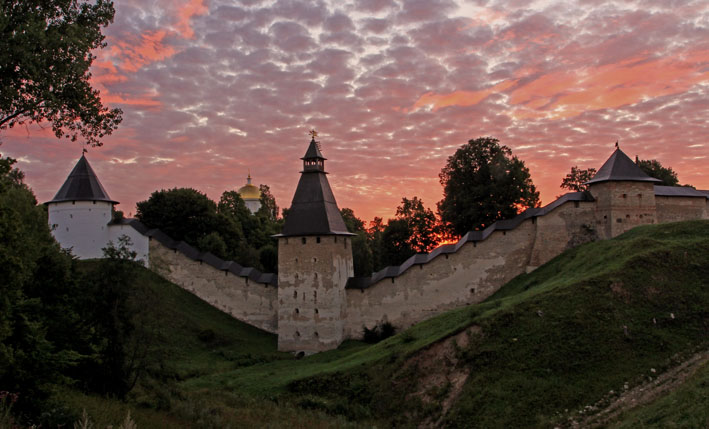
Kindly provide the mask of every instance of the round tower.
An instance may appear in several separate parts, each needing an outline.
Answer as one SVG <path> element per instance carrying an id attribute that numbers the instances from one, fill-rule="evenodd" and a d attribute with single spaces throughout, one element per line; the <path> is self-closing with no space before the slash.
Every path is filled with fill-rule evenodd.
<path id="1" fill-rule="evenodd" d="M 53 235 L 62 248 L 71 248 L 73 255 L 81 259 L 99 258 L 103 256 L 102 248 L 106 246 L 109 239 L 109 224 L 112 218 L 112 207 L 118 203 L 110 198 L 98 179 L 85 156 L 83 154 L 64 183 L 52 200 L 46 203 L 48 210 L 48 221 Z"/>
<path id="2" fill-rule="evenodd" d="M 601 239 L 609 239 L 615 237 L 639 225 L 656 223 L 655 185 L 661 181 L 647 175 L 616 145 L 616 149 L 591 180 L 585 183 L 589 185 L 589 190 L 596 202 L 596 221 Z"/>
<path id="3" fill-rule="evenodd" d="M 351 242 L 353 234 L 348 232 L 338 208 L 324 169 L 324 159 L 314 136 L 303 159 L 303 170 L 282 233 L 278 235 L 278 349 L 284 351 L 303 352 L 307 354 L 336 348 L 343 341 L 343 316 L 346 303 L 345 287 L 348 278 L 354 275 Z"/>

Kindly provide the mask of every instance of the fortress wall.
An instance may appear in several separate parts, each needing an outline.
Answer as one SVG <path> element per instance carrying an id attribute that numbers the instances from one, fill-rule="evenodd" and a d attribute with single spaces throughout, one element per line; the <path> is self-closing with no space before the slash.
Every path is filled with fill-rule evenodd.
<path id="1" fill-rule="evenodd" d="M 370 328 L 383 321 L 387 321 L 401 329 L 451 309 L 481 301 L 493 293 L 503 284 L 525 271 L 534 242 L 536 226 L 530 218 L 511 231 L 495 231 L 485 240 L 477 243 L 468 242 L 455 253 L 440 255 L 427 264 L 413 266 L 396 278 L 386 278 L 364 289 L 347 289 L 347 302 L 345 324 L 345 337 L 361 338 L 363 325 Z"/>
<path id="2" fill-rule="evenodd" d="M 119 245 L 119 238 L 124 235 L 130 238 L 132 244 L 130 248 L 137 253 L 136 259 L 142 262 L 147 267 L 149 267 L 149 256 L 150 252 L 149 245 L 149 238 L 138 231 L 132 226 L 128 224 L 112 224 L 108 226 L 108 239 L 113 243 L 114 247 Z"/>
<path id="3" fill-rule="evenodd" d="M 709 200 L 700 197 L 656 196 L 655 198 L 657 209 L 657 219 L 658 223 L 673 222 L 697 219 L 707 218 L 709 214 L 707 211 Z"/>
<path id="4" fill-rule="evenodd" d="M 604 228 L 596 220 L 596 207 L 595 202 L 579 201 L 565 203 L 544 216 L 537 217 L 535 221 L 537 225 L 534 245 L 530 259 L 528 271 L 544 264 L 567 249 L 599 239 L 599 229 Z"/>
<path id="5" fill-rule="evenodd" d="M 229 314 L 237 319 L 272 333 L 276 333 L 277 327 L 277 287 L 256 283 L 244 277 L 237 276 L 231 273 L 217 269 L 207 264 L 192 260 L 181 253 L 168 248 L 152 238 L 149 243 L 150 249 L 150 265 L 152 269 L 165 278 L 191 292 L 211 305 Z"/>
<path id="6" fill-rule="evenodd" d="M 605 182 L 592 184 L 589 189 L 597 201 L 598 216 L 603 228 L 599 230 L 601 240 L 613 238 L 639 225 L 652 224 L 657 222 L 657 209 L 653 182 L 613 181 Z"/>

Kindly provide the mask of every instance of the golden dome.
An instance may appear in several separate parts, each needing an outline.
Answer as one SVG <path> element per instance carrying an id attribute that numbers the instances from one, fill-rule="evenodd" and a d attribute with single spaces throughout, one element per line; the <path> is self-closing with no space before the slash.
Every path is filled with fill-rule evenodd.
<path id="1" fill-rule="evenodd" d="M 253 200 L 251 199 L 259 200 L 261 195 L 259 188 L 251 183 L 251 178 L 250 173 L 247 178 L 247 184 L 240 188 L 238 192 L 243 200 Z"/>

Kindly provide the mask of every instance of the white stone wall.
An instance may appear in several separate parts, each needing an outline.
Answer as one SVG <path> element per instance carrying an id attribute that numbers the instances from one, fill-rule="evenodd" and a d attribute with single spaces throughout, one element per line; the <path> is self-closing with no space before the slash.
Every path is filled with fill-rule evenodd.
<path id="1" fill-rule="evenodd" d="M 103 256 L 102 248 L 106 246 L 109 238 L 108 224 L 111 220 L 112 203 L 101 201 L 67 201 L 48 204 L 48 222 L 55 238 L 64 249 L 71 248 L 72 254 L 81 259 L 99 258 Z"/>
<path id="2" fill-rule="evenodd" d="M 108 239 L 116 246 L 118 246 L 120 237 L 125 235 L 130 238 L 132 244 L 131 249 L 137 253 L 136 260 L 144 264 L 144 266 L 149 267 L 149 238 L 143 235 L 131 226 L 122 224 L 113 224 L 108 227 Z"/>
<path id="3" fill-rule="evenodd" d="M 130 225 L 110 224 L 112 213 L 112 203 L 101 201 L 68 201 L 48 204 L 48 222 L 53 235 L 62 248 L 71 250 L 72 254 L 80 259 L 103 258 L 103 250 L 110 241 L 117 246 L 119 237 L 126 234 L 131 240 L 132 244 L 131 248 L 137 253 L 136 259 L 142 261 L 145 266 L 149 266 L 149 239 L 141 234 Z"/>

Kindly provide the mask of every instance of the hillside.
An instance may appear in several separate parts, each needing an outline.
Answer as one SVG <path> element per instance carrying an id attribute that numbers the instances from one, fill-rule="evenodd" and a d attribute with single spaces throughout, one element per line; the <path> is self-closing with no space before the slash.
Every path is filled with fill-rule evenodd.
<path id="1" fill-rule="evenodd" d="M 693 427 L 709 418 L 707 402 L 707 351 L 709 343 L 709 221 L 699 221 L 641 227 L 613 240 L 591 243 L 566 252 L 530 274 L 519 276 L 483 303 L 445 313 L 373 346 L 351 340 L 336 350 L 298 360 L 276 351 L 276 337 L 239 323 L 144 269 L 139 280 L 159 298 L 151 307 L 161 326 L 161 346 L 153 352 L 165 355 L 165 365 L 173 372 L 170 379 L 152 379 L 133 392 L 132 403 L 139 427 L 174 426 L 176 418 L 180 426 L 248 426 L 265 419 L 274 419 L 273 426 L 440 425 L 463 427 L 543 427 L 599 424 L 623 427 Z M 73 393 L 73 406 L 93 405 L 90 414 L 102 415 L 109 403 Z M 115 411 L 105 421 L 119 422 L 121 412 Z M 644 406 L 632 410 L 633 399 Z M 126 405 L 110 404 L 125 412 Z"/>

